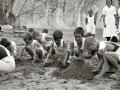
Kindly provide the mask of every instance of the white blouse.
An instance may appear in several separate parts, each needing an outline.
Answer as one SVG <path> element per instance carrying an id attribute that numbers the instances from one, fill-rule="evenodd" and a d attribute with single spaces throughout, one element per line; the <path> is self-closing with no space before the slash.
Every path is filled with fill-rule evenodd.
<path id="1" fill-rule="evenodd" d="M 107 6 L 106 5 L 103 9 L 103 15 L 115 15 L 116 13 L 116 8 L 113 6 L 110 7 L 110 8 Z"/>

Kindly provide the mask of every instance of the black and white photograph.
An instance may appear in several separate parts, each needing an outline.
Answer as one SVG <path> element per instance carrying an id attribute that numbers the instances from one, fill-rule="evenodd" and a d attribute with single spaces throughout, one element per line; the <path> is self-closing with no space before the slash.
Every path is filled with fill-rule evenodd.
<path id="1" fill-rule="evenodd" d="M 120 90 L 120 0 L 0 0 L 0 90 Z"/>

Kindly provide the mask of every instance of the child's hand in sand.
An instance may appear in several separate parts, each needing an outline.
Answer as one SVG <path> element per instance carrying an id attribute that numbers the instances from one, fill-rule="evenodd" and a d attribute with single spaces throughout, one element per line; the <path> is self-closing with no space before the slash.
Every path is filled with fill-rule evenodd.
<path id="1" fill-rule="evenodd" d="M 95 69 L 91 71 L 94 73 L 98 71 L 99 70 Z"/>
<path id="2" fill-rule="evenodd" d="M 70 60 L 77 59 L 79 58 L 75 56 L 69 56 L 69 58 Z"/>
<path id="3" fill-rule="evenodd" d="M 47 62 L 46 60 L 43 65 L 45 67 L 47 67 L 49 64 L 48 60 Z"/>
<path id="4" fill-rule="evenodd" d="M 23 57 L 19 57 L 17 58 L 19 61 L 23 61 Z"/>
<path id="5" fill-rule="evenodd" d="M 62 62 L 63 66 L 66 66 L 66 61 L 65 60 Z"/>
<path id="6" fill-rule="evenodd" d="M 93 78 L 96 79 L 101 79 L 103 77 L 101 75 L 97 75 Z"/>
<path id="7" fill-rule="evenodd" d="M 34 65 L 36 65 L 34 61 L 30 62 Z"/>

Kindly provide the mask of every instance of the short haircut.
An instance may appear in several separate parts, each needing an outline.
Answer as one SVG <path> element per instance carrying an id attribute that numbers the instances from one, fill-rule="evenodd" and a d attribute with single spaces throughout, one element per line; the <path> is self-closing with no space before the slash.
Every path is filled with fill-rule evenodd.
<path id="1" fill-rule="evenodd" d="M 93 35 L 91 33 L 86 33 L 84 36 L 85 38 L 91 36 Z"/>
<path id="2" fill-rule="evenodd" d="M 33 39 L 34 39 L 39 36 L 40 36 L 39 32 L 35 31 L 34 30 L 32 35 Z"/>
<path id="3" fill-rule="evenodd" d="M 118 43 L 119 39 L 117 36 L 113 36 L 110 40 L 112 42 Z"/>
<path id="4" fill-rule="evenodd" d="M 31 28 L 27 31 L 29 32 L 33 32 L 34 30 L 35 29 Z"/>
<path id="5" fill-rule="evenodd" d="M 59 30 L 57 30 L 53 32 L 53 36 L 54 40 L 62 39 L 63 35 L 63 32 Z"/>
<path id="6" fill-rule="evenodd" d="M 109 0 L 106 0 L 106 4 L 107 6 L 107 1 Z M 111 2 L 111 6 L 112 4 L 112 0 L 110 0 Z"/>
<path id="7" fill-rule="evenodd" d="M 11 43 L 8 39 L 4 38 L 2 38 L 0 42 L 0 44 L 4 46 L 4 47 L 8 47 Z"/>
<path id="8" fill-rule="evenodd" d="M 86 49 L 87 48 L 91 47 L 89 46 L 96 43 L 97 42 L 94 37 L 90 36 L 91 37 L 87 37 L 85 40 Z"/>
<path id="9" fill-rule="evenodd" d="M 93 13 L 93 10 L 91 9 L 87 12 L 90 13 L 92 11 Z"/>
<path id="10" fill-rule="evenodd" d="M 80 34 L 83 36 L 84 36 L 84 29 L 81 27 L 77 27 L 74 31 L 74 36 L 75 34 L 75 33 Z"/>
<path id="11" fill-rule="evenodd" d="M 48 33 L 48 29 L 43 29 L 42 33 Z"/>
<path id="12" fill-rule="evenodd" d="M 31 34 L 27 32 L 26 32 L 24 36 L 23 35 L 23 40 L 26 41 L 27 40 L 31 41 L 33 38 Z"/>

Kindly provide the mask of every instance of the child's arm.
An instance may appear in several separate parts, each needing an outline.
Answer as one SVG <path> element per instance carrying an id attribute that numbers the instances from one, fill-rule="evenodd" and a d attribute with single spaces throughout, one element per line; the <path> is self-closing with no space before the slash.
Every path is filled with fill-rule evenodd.
<path id="1" fill-rule="evenodd" d="M 44 63 L 44 67 L 47 62 L 48 64 L 48 60 L 52 53 L 53 47 L 54 42 L 52 42 L 50 46 L 50 49 L 48 54 Z"/>
<path id="2" fill-rule="evenodd" d="M 118 14 L 116 14 L 114 15 L 115 19 L 115 24 L 118 30 L 119 19 L 117 18 L 119 18 Z"/>
<path id="3" fill-rule="evenodd" d="M 103 15 L 103 23 L 105 28 L 106 28 L 105 17 L 105 15 Z"/>
<path id="4" fill-rule="evenodd" d="M 75 43 L 71 42 L 70 47 L 70 54 L 69 59 L 74 60 L 74 59 L 78 59 L 79 58 L 75 56 L 74 53 L 74 44 Z"/>
<path id="5" fill-rule="evenodd" d="M 102 50 L 103 56 L 103 61 L 101 67 L 102 65 L 102 69 L 100 73 L 101 74 L 96 75 L 95 78 L 99 78 L 103 76 L 108 70 L 109 69 L 109 65 L 105 57 L 105 53 L 107 52 L 107 48 L 106 48 Z"/>
<path id="6" fill-rule="evenodd" d="M 23 60 L 21 58 L 23 51 L 26 47 L 26 44 L 20 51 L 18 59 Z"/>
<path id="7" fill-rule="evenodd" d="M 96 20 L 97 16 L 95 16 L 94 19 L 94 23 L 96 26 Z"/>
<path id="8" fill-rule="evenodd" d="M 66 66 L 66 63 L 68 59 L 68 51 L 67 44 L 64 40 L 63 42 L 64 52 L 65 58 L 63 62 L 64 66 Z"/>
<path id="9" fill-rule="evenodd" d="M 74 45 L 73 41 L 70 45 L 70 56 L 73 56 L 74 52 Z"/>
<path id="10" fill-rule="evenodd" d="M 85 58 L 91 58 L 92 57 L 91 50 L 89 50 L 89 47 L 85 42 L 84 47 L 84 48 L 82 56 Z"/>
<path id="11" fill-rule="evenodd" d="M 53 40 L 53 36 L 52 36 L 48 34 L 45 36 L 46 40 Z"/>
<path id="12" fill-rule="evenodd" d="M 88 20 L 87 16 L 85 20 L 86 24 L 87 26 Z"/>
<path id="13" fill-rule="evenodd" d="M 34 45 L 33 54 L 34 57 L 33 58 L 32 64 L 34 64 L 36 60 L 37 59 L 39 59 L 35 56 L 37 56 L 37 53 L 36 52 L 38 48 L 42 47 L 42 45 L 38 42 L 37 41 Z"/>
<path id="14" fill-rule="evenodd" d="M 14 48 L 11 46 L 10 45 L 11 53 L 15 59 L 15 57 Z"/>
<path id="15" fill-rule="evenodd" d="M 35 45 L 33 53 L 34 58 L 33 56 L 33 59 L 32 64 L 34 64 L 36 60 L 36 53 L 37 47 Z"/>

